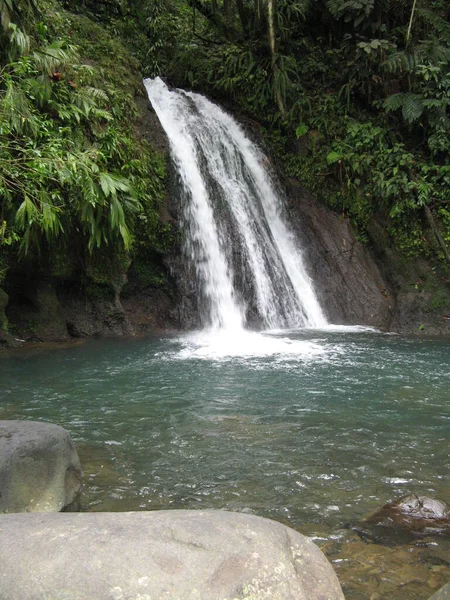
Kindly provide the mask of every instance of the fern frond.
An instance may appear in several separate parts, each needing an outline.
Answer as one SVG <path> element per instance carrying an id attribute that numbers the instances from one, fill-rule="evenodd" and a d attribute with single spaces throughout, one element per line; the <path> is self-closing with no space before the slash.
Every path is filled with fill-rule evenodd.
<path id="1" fill-rule="evenodd" d="M 10 80 L 7 84 L 6 90 L 0 104 L 0 113 L 2 117 L 8 124 L 11 130 L 19 135 L 25 132 L 29 132 L 33 137 L 37 135 L 38 129 L 38 125 L 33 112 L 32 106 L 21 87 Z"/>
<path id="2" fill-rule="evenodd" d="M 398 51 L 388 57 L 382 64 L 382 68 L 388 72 L 393 73 L 412 72 L 416 66 L 417 62 L 417 57 L 415 53 L 408 53 L 404 51 Z"/>
<path id="3" fill-rule="evenodd" d="M 11 22 L 9 24 L 7 32 L 9 36 L 9 41 L 11 46 L 9 52 L 10 59 L 12 59 L 16 56 L 20 56 L 28 52 L 30 47 L 30 40 L 29 36 L 22 31 L 17 25 Z"/>
<path id="4" fill-rule="evenodd" d="M 417 11 L 418 16 L 420 16 L 427 24 L 431 25 L 434 30 L 439 36 L 440 41 L 445 43 L 450 47 L 450 23 L 442 18 L 434 11 L 430 9 L 424 8 L 419 8 Z"/>
<path id="5" fill-rule="evenodd" d="M 57 69 L 63 68 L 68 64 L 78 59 L 78 54 L 76 48 L 73 46 L 67 46 L 63 41 L 57 41 L 33 52 L 33 59 L 38 69 L 50 75 Z"/>
<path id="6" fill-rule="evenodd" d="M 422 115 L 424 111 L 424 100 L 422 96 L 418 95 L 410 94 L 404 104 L 402 108 L 402 113 L 405 120 L 409 123 L 411 123 L 419 119 Z"/>
<path id="7" fill-rule="evenodd" d="M 389 112 L 397 110 L 402 107 L 404 102 L 405 96 L 407 94 L 399 93 L 398 94 L 394 94 L 385 99 L 384 106 L 385 110 Z"/>
<path id="8" fill-rule="evenodd" d="M 425 100 L 423 96 L 419 94 L 407 93 L 400 93 L 389 96 L 384 103 L 385 110 L 389 112 L 397 110 L 401 108 L 403 117 L 409 124 L 420 118 L 423 113 L 425 106 Z"/>

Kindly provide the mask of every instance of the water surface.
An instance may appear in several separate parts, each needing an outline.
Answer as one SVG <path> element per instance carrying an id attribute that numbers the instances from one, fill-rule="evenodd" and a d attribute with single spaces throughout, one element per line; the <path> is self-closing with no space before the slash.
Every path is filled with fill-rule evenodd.
<path id="1" fill-rule="evenodd" d="M 436 586 L 450 579 L 450 549 L 442 539 L 404 545 L 405 558 L 392 575 L 362 574 L 372 560 L 392 570 L 400 551 L 361 540 L 350 527 L 391 499 L 412 492 L 434 496 L 450 503 L 450 392 L 450 341 L 384 335 L 366 331 L 330 330 L 283 333 L 210 336 L 204 333 L 184 337 L 92 341 L 80 346 L 61 349 L 13 352 L 0 357 L 0 417 L 50 421 L 68 428 L 79 450 L 85 473 L 84 510 L 140 510 L 176 508 L 220 508 L 249 512 L 278 520 L 315 537 L 333 561 L 349 599 L 366 598 L 427 598 Z M 418 563 L 426 574 L 417 582 Z"/>

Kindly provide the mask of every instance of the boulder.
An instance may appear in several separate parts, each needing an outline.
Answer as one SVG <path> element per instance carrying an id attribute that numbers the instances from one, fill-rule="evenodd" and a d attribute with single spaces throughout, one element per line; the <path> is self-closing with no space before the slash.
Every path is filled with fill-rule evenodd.
<path id="1" fill-rule="evenodd" d="M 221 511 L 174 510 L 130 513 L 80 513 L 0 515 L 0 560 L 2 575 L 0 579 L 0 598 L 13 598 L 17 600 L 126 600 L 345 600 L 338 581 L 331 566 L 317 546 L 307 538 L 279 523 L 258 517 Z"/>
<path id="2" fill-rule="evenodd" d="M 428 599 L 430 600 L 450 600 L 450 583 L 448 583 L 441 588 L 434 594 Z"/>
<path id="3" fill-rule="evenodd" d="M 450 528 L 450 513 L 445 503 L 435 499 L 424 496 L 419 496 L 412 494 L 388 503 L 376 513 L 366 520 L 366 522 L 379 526 L 406 528 L 413 531 L 438 530 Z"/>
<path id="4" fill-rule="evenodd" d="M 38 422 L 9 420 L 0 422 L 0 513 L 27 512 L 46 512 L 59 511 L 73 502 L 81 487 L 81 468 L 79 459 L 69 433 L 58 425 Z"/>
<path id="5" fill-rule="evenodd" d="M 429 497 L 412 494 L 388 503 L 375 513 L 357 525 L 352 528 L 363 538 L 387 545 L 401 545 L 411 543 L 416 539 L 431 535 L 449 534 L 450 530 L 450 512 L 445 503 Z"/>

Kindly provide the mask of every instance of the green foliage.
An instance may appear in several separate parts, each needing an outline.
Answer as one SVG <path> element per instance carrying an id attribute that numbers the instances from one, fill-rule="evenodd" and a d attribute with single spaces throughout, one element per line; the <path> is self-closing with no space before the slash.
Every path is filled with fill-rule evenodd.
<path id="1" fill-rule="evenodd" d="M 0 74 L 0 258 L 7 257 L 2 263 L 0 277 L 4 277 L 15 256 L 40 256 L 53 266 L 52 272 L 64 276 L 86 267 L 108 245 L 111 265 L 119 257 L 129 255 L 140 241 L 142 220 L 146 221 L 146 242 L 156 248 L 164 245 L 165 233 L 159 219 L 159 208 L 165 174 L 163 161 L 151 148 L 148 142 L 136 136 L 134 125 L 137 111 L 133 96 L 142 90 L 136 64 L 123 45 L 106 30 L 85 17 L 68 13 L 53 1 L 39 3 L 35 21 L 25 19 L 32 7 L 30 1 L 27 13 L 21 4 L 5 0 L 0 5 L 3 16 L 6 5 L 9 17 L 1 22 L 5 29 L 1 42 L 8 49 Z M 13 16 L 20 25 L 28 28 L 27 43 L 19 47 L 17 40 L 19 26 L 12 22 Z M 67 252 L 73 257 L 68 261 L 60 261 Z"/>
<path id="2" fill-rule="evenodd" d="M 243 112 L 272 129 L 271 137 L 277 141 L 287 174 L 298 178 L 328 204 L 351 216 L 364 239 L 370 220 L 377 216 L 390 219 L 392 238 L 406 255 L 445 255 L 441 241 L 450 243 L 448 169 L 450 165 L 450 31 L 448 8 L 439 0 L 322 0 L 316 2 L 284 0 L 277 5 L 275 44 L 269 44 L 267 3 L 237 4 L 228 28 L 224 29 L 222 19 L 230 0 L 221 4 L 188 0 L 187 5 L 195 8 L 203 17 L 197 23 L 197 35 L 177 46 L 174 60 L 165 67 L 177 84 L 191 86 L 223 98 L 230 98 Z M 299 138 L 300 156 L 292 151 L 294 137 Z"/>
<path id="3" fill-rule="evenodd" d="M 163 74 L 174 54 L 176 45 L 180 43 L 180 38 L 183 34 L 183 22 L 182 11 L 176 9 L 171 3 L 166 0 L 150 0 L 145 3 L 145 34 L 147 39 L 146 48 L 146 52 L 143 65 L 144 67 L 143 71 L 146 76 L 152 77 Z"/>
<path id="4" fill-rule="evenodd" d="M 433 309 L 442 312 L 446 312 L 450 311 L 450 301 L 448 295 L 445 291 L 440 288 L 434 292 L 432 301 L 431 305 Z"/>
<path id="5" fill-rule="evenodd" d="M 89 249 L 121 238 L 126 249 L 131 246 L 131 238 L 125 215 L 141 209 L 132 184 L 118 173 L 109 173 L 104 170 L 108 161 L 99 139 L 95 139 L 95 126 L 105 127 L 113 118 L 107 108 L 108 96 L 100 90 L 86 86 L 78 88 L 79 84 L 62 76 L 51 82 L 45 66 L 31 57 L 24 57 L 19 63 L 10 63 L 0 78 L 0 129 L 1 159 L 0 173 L 3 222 L 10 223 L 10 231 L 4 225 L 5 237 L 14 231 L 21 236 L 21 248 L 26 254 L 33 245 L 38 247 L 42 238 L 52 244 L 60 234 L 74 227 L 83 233 Z M 48 54 L 51 69 L 64 69 L 67 54 L 60 52 Z"/>
<path id="6" fill-rule="evenodd" d="M 0 57 L 4 56 L 8 60 L 14 60 L 18 56 L 28 51 L 30 47 L 30 39 L 23 29 L 37 8 L 37 0 L 0 0 Z M 0 65 L 4 60 L 0 58 Z"/>
<path id="7" fill-rule="evenodd" d="M 391 232 L 399 247 L 409 255 L 427 254 L 429 250 L 429 245 L 423 234 L 423 226 L 421 222 L 421 211 L 424 206 L 446 204 L 450 201 L 447 185 L 450 167 L 430 166 L 422 157 L 422 161 L 406 149 L 404 144 L 392 139 L 390 132 L 382 127 L 367 123 L 349 122 L 345 137 L 340 141 L 334 143 L 333 149 L 327 156 L 328 165 L 333 165 L 342 190 L 342 207 L 354 217 L 359 227 L 364 229 L 374 214 L 388 214 L 392 221 Z"/>
<path id="8" fill-rule="evenodd" d="M 379 215 L 388 220 L 393 239 L 405 254 L 444 254 L 430 233 L 430 226 L 446 244 L 450 244 L 450 31 L 448 7 L 440 0 L 279 0 L 277 4 L 255 0 L 101 0 L 60 0 L 0 0 L 1 25 L 0 126 L 0 252 L 50 256 L 52 265 L 67 247 L 83 265 L 108 247 L 117 258 L 125 254 L 142 266 L 155 260 L 155 254 L 169 250 L 174 239 L 171 225 L 160 222 L 159 203 L 164 194 L 165 160 L 135 135 L 133 124 L 137 113 L 133 96 L 141 93 L 140 73 L 166 76 L 175 85 L 191 87 L 233 103 L 239 110 L 266 127 L 266 134 L 282 159 L 288 175 L 297 177 L 330 206 L 350 216 L 365 240 L 371 219 Z"/>
<path id="9" fill-rule="evenodd" d="M 327 0 L 326 5 L 331 15 L 338 20 L 343 19 L 345 23 L 353 23 L 355 28 L 362 24 L 364 20 L 370 16 L 374 8 L 374 0 Z"/>

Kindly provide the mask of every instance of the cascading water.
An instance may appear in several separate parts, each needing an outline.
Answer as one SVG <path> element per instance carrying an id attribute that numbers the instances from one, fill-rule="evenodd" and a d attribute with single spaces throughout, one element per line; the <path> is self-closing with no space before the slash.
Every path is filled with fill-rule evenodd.
<path id="1" fill-rule="evenodd" d="M 251 316 L 266 329 L 300 328 L 305 327 L 318 328 L 326 326 L 327 322 L 315 295 L 312 283 L 306 272 L 300 251 L 283 215 L 283 201 L 267 166 L 267 159 L 233 118 L 201 95 L 168 88 L 160 78 L 144 80 L 148 96 L 169 138 L 172 155 L 182 183 L 185 223 L 188 229 L 185 252 L 194 264 L 205 306 L 202 317 L 206 326 L 221 330 L 234 331 L 243 329 Z"/>

